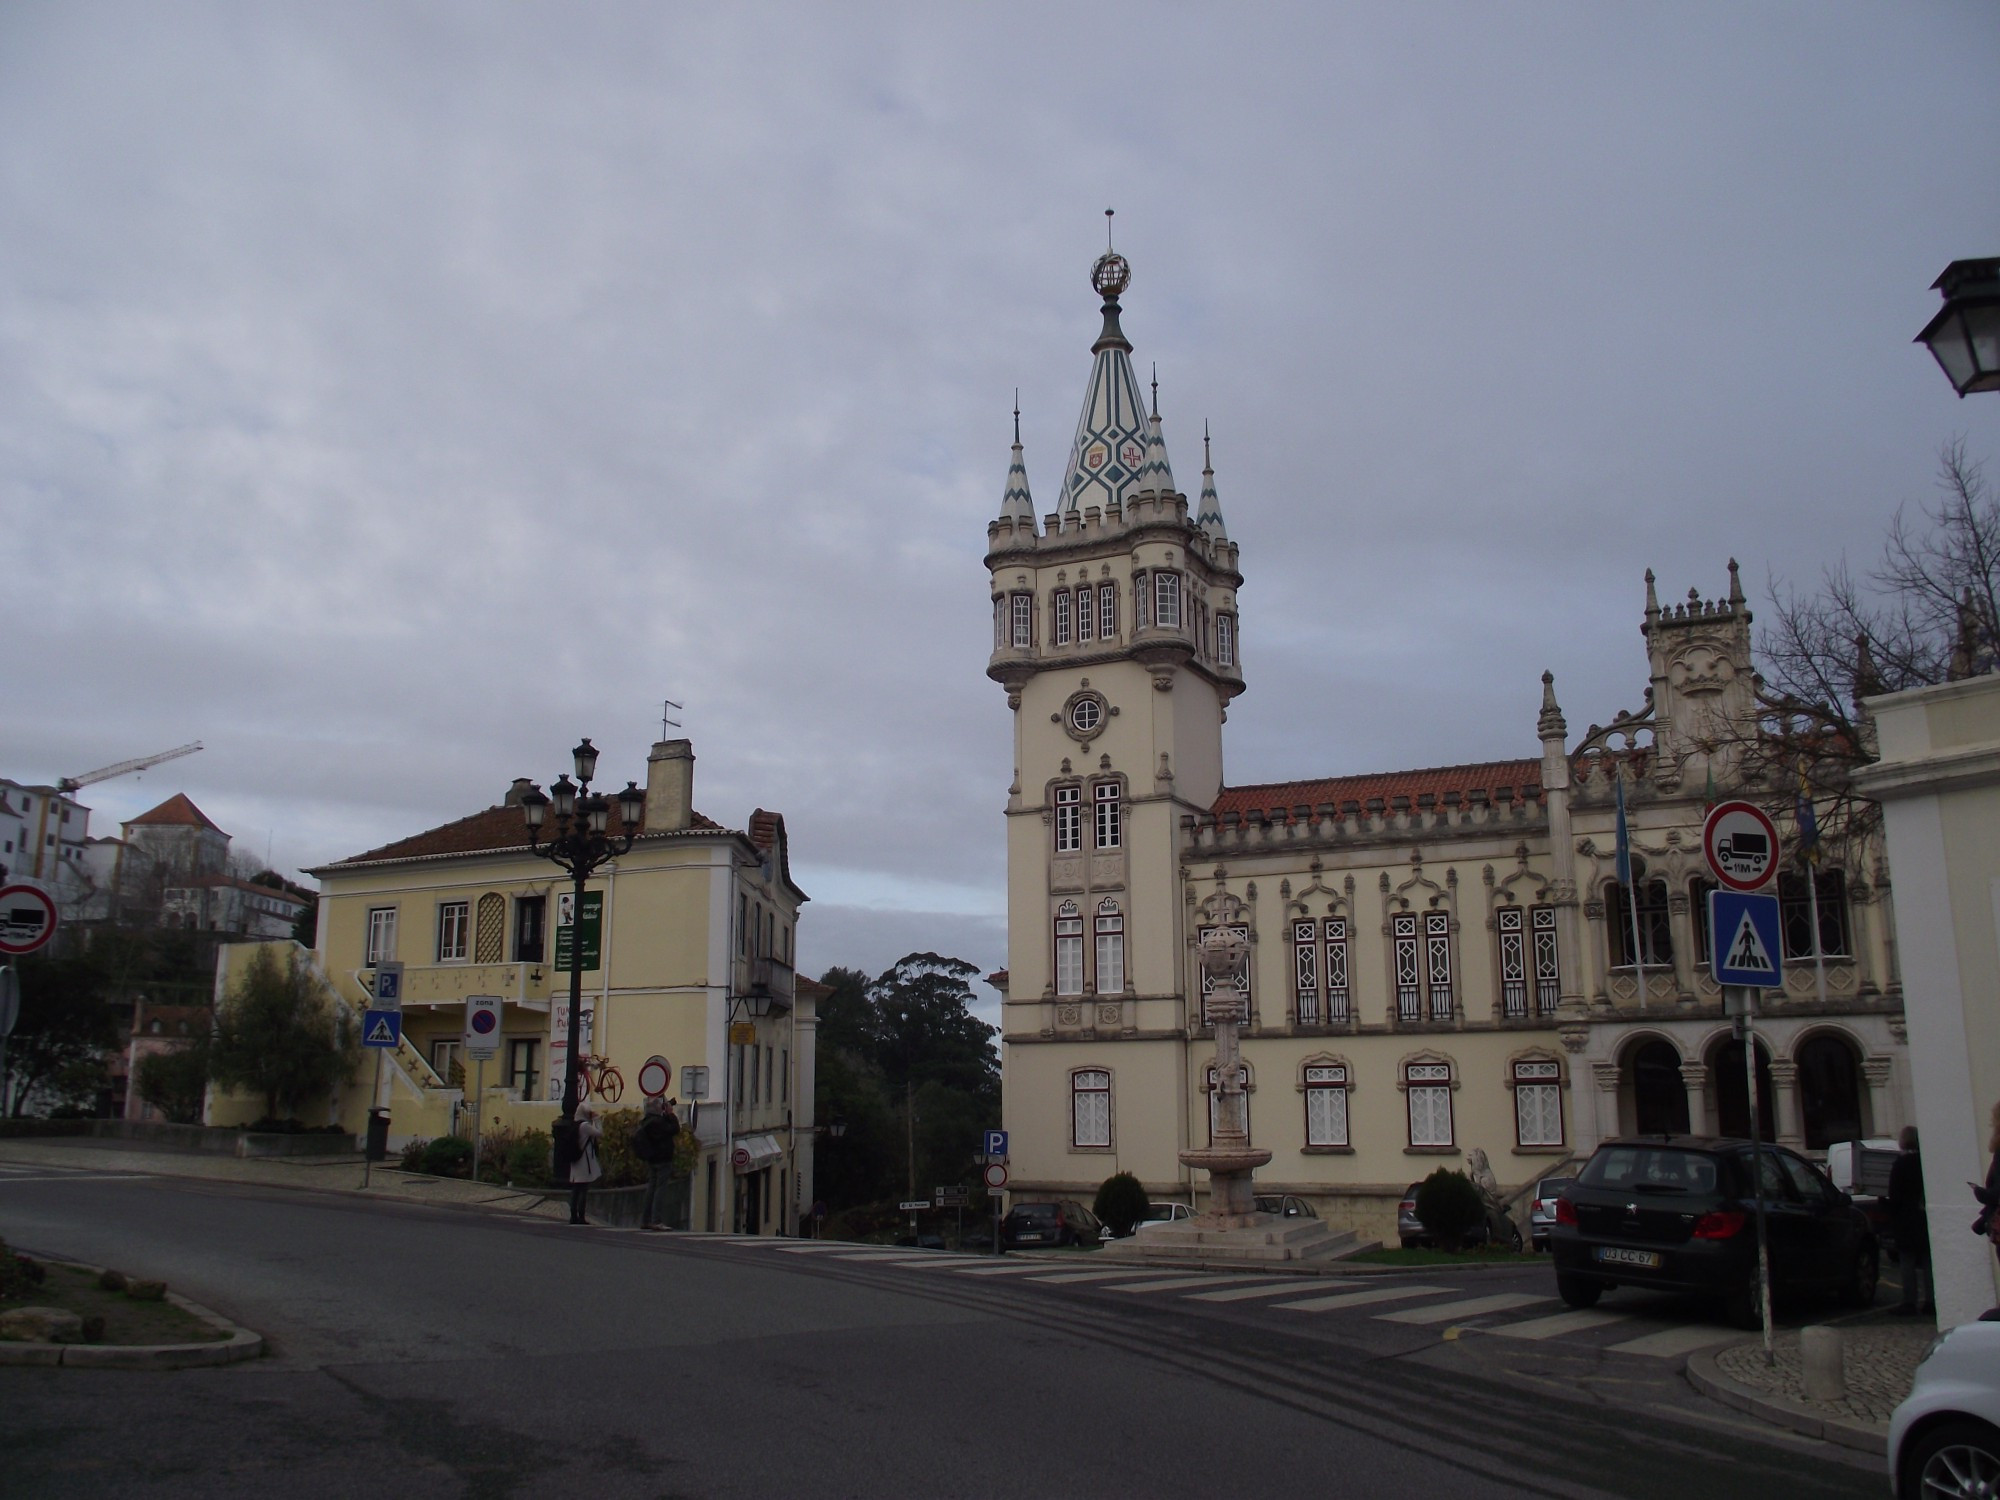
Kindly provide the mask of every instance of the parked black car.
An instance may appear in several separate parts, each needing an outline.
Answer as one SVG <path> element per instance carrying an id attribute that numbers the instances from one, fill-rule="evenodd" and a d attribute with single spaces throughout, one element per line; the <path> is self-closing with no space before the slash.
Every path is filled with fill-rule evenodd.
<path id="1" fill-rule="evenodd" d="M 1074 1200 L 1048 1200 L 1015 1203 L 1001 1223 L 1001 1243 L 1003 1250 L 1035 1246 L 1063 1247 L 1098 1242 L 1103 1226 L 1090 1211 Z"/>
<path id="2" fill-rule="evenodd" d="M 1588 1308 L 1606 1288 L 1626 1285 L 1717 1299 L 1731 1320 L 1750 1327 L 1756 1323 L 1757 1240 L 1752 1152 L 1761 1168 L 1770 1244 L 1774 1295 L 1809 1292 L 1838 1294 L 1859 1307 L 1873 1304 L 1879 1267 L 1879 1247 L 1864 1215 L 1813 1165 L 1788 1150 L 1731 1139 L 1683 1136 L 1659 1136 L 1602 1143 L 1559 1202 L 1551 1237 L 1559 1296 L 1572 1307 Z"/>

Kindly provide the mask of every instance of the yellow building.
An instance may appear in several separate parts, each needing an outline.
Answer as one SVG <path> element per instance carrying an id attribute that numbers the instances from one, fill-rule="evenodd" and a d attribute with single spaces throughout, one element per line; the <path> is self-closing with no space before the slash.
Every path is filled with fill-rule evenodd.
<path id="1" fill-rule="evenodd" d="M 1250 1069 L 1251 1142 L 1274 1153 L 1259 1188 L 1309 1196 L 1327 1218 L 1386 1240 L 1410 1182 L 1484 1153 L 1503 1186 L 1526 1186 L 1623 1131 L 1673 1129 L 1742 1133 L 1749 1122 L 1741 1055 L 1707 966 L 1701 825 L 1710 789 L 1788 810 L 1793 788 L 1765 783 L 1742 742 L 1759 720 L 1749 619 L 1733 563 L 1726 597 L 1662 607 L 1648 574 L 1644 618 L 1648 701 L 1571 744 L 1550 677 L 1524 684 L 1522 733 L 1492 762 L 1245 787 L 1225 781 L 1222 723 L 1245 683 L 1239 548 L 1227 535 L 1207 448 L 1198 504 L 1175 488 L 1156 405 L 1145 406 L 1120 321 L 1125 262 L 1108 254 L 1093 271 L 1104 319 L 1057 509 L 1036 520 L 1018 433 L 1000 515 L 987 529 L 995 644 L 987 667 L 1013 710 L 1015 778 L 1008 790 L 1009 952 L 1002 987 L 1005 1109 L 1016 1194 L 1088 1194 L 1114 1170 L 1134 1171 L 1157 1197 L 1205 1192 L 1177 1155 L 1207 1142 L 1211 1032 L 1202 1015 L 1195 945 L 1210 927 L 1237 926 L 1249 940 L 1243 1057 Z M 1769 1132 L 1809 1151 L 1852 1136 L 1889 1134 L 1909 1117 L 1907 1070 L 1879 844 L 1848 848 L 1816 872 L 1816 900 L 1801 872 L 1784 875 L 1787 980 L 1760 1033 Z M 1638 912 L 1615 877 L 1615 784 L 1625 783 Z"/>
<path id="2" fill-rule="evenodd" d="M 692 808 L 693 753 L 686 739 L 655 743 L 648 758 L 643 819 L 631 850 L 605 864 L 587 884 L 580 930 L 571 920 L 571 877 L 530 850 L 521 801 L 531 784 L 518 779 L 497 806 L 312 871 L 322 884 L 315 957 L 343 1001 L 357 1010 L 368 1004 L 376 964 L 394 959 L 404 965 L 403 1044 L 384 1056 L 381 1102 L 391 1110 L 391 1143 L 469 1128 L 463 1113 L 475 1106 L 483 1123 L 547 1128 L 558 1113 L 566 1061 L 569 973 L 559 966 L 579 930 L 583 965 L 582 1038 L 591 1078 L 607 1063 L 622 1077 L 622 1098 L 591 1097 L 599 1108 L 640 1104 L 639 1071 L 652 1057 L 666 1058 L 684 1124 L 693 1123 L 703 1152 L 693 1183 L 693 1226 L 792 1234 L 812 1202 L 815 994 L 820 987 L 795 977 L 799 911 L 807 898 L 790 877 L 785 823 L 777 813 L 755 810 L 742 830 L 723 827 Z M 481 1068 L 464 1058 L 465 1000 L 476 994 L 503 1000 L 500 1054 Z M 359 1129 L 369 1103 L 374 1059 L 365 1055 L 357 1085 L 335 1106 L 340 1122 Z"/>

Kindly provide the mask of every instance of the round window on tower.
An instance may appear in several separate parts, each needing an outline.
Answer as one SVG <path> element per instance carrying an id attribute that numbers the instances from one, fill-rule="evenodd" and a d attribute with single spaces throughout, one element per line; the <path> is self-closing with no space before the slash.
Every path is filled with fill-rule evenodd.
<path id="1" fill-rule="evenodd" d="M 1101 694 L 1086 687 L 1072 695 L 1064 705 L 1060 713 L 1051 716 L 1054 721 L 1059 723 L 1071 737 L 1086 744 L 1104 731 L 1107 719 L 1116 715 L 1117 710 L 1107 705 Z"/>

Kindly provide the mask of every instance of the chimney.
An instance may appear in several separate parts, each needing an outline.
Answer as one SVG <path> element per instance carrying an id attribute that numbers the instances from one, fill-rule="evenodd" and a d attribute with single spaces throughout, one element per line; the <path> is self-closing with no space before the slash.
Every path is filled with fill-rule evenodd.
<path id="1" fill-rule="evenodd" d="M 691 825 L 693 769 L 695 758 L 688 738 L 657 742 L 649 753 L 645 809 L 645 827 L 649 833 L 685 829 Z"/>
<path id="2" fill-rule="evenodd" d="M 534 786 L 529 778 L 515 778 L 503 799 L 502 805 L 509 807 L 520 807 L 524 795 Z"/>

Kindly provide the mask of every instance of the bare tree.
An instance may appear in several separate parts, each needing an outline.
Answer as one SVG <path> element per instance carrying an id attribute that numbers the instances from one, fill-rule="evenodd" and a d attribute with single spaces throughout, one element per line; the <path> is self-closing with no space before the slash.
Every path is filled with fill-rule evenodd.
<path id="1" fill-rule="evenodd" d="M 1801 776 L 1835 805 L 1822 813 L 1822 827 L 1833 836 L 1874 826 L 1874 805 L 1849 793 L 1849 772 L 1875 758 L 1873 730 L 1859 704 L 1864 697 L 1991 672 L 2000 666 L 2000 502 L 1987 483 L 1982 464 L 1968 457 L 1961 439 L 1941 450 L 1934 501 L 1897 508 L 1878 565 L 1857 576 L 1844 561 L 1824 571 L 1817 587 L 1806 591 L 1771 580 L 1775 620 L 1757 639 L 1765 673 L 1758 686 L 1762 721 L 1745 750 L 1749 770 L 1772 786 L 1796 785 Z"/>

